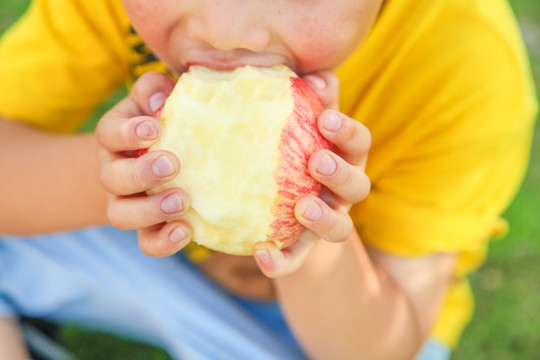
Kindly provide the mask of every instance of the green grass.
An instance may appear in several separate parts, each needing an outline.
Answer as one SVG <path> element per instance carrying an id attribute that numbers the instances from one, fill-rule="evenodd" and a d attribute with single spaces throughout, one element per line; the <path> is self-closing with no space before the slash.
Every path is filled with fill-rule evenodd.
<path id="1" fill-rule="evenodd" d="M 135 360 L 170 360 L 171 358 L 166 352 L 149 345 L 139 343 L 125 339 L 115 337 L 104 333 L 94 332 L 71 326 L 67 326 L 61 329 L 60 340 L 78 360 L 95 360 L 99 359 L 116 360 L 122 360 L 126 359 Z"/>
<path id="2" fill-rule="evenodd" d="M 511 231 L 504 239 L 492 243 L 487 261 L 481 269 L 471 277 L 473 287 L 476 297 L 476 312 L 453 356 L 453 360 L 527 360 L 540 358 L 540 263 L 540 192 L 537 187 L 540 182 L 540 128 L 537 126 L 530 166 L 522 187 L 515 200 L 505 215 L 511 225 Z M 160 360 L 168 359 L 167 354 L 150 346 L 71 327 L 64 327 L 61 336 L 63 342 L 82 360 L 89 359 L 143 359 Z M 532 68 L 536 79 L 536 83 L 540 85 L 540 0 L 511 0 L 528 42 Z M 28 0 L 3 0 L 0 4 L 0 33 L 16 20 L 28 5 Z M 122 91 L 107 101 L 95 114 L 100 114 L 121 96 Z"/>
<path id="3" fill-rule="evenodd" d="M 14 22 L 15 19 L 23 12 L 27 5 L 28 1 L 24 0 L 23 1 L 19 0 L 4 0 L 0 6 L 0 33 Z"/>

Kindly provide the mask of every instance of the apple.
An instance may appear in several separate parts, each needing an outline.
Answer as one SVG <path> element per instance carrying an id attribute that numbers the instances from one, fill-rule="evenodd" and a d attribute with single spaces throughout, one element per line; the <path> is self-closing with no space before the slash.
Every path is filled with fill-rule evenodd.
<path id="1" fill-rule="evenodd" d="M 280 250 L 295 241 L 304 229 L 294 216 L 294 206 L 299 198 L 308 194 L 319 194 L 321 185 L 311 177 L 307 169 L 307 161 L 314 151 L 329 148 L 329 144 L 318 131 L 316 121 L 323 108 L 313 91 L 288 67 L 280 65 L 269 68 L 246 66 L 231 70 L 218 70 L 194 65 L 180 77 L 175 87 L 163 106 L 156 114 L 162 125 L 162 137 L 148 151 L 167 150 L 177 154 L 181 164 L 180 174 L 170 182 L 149 191 L 155 193 L 173 187 L 183 188 L 191 198 L 191 207 L 183 218 L 193 226 L 193 241 L 210 249 L 236 255 L 252 255 L 254 243 L 272 240 Z"/>

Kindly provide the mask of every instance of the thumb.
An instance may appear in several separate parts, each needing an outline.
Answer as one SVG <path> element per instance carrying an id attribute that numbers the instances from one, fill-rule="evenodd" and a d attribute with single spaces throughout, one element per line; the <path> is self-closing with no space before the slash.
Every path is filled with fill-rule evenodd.
<path id="1" fill-rule="evenodd" d="M 339 80 L 335 74 L 329 70 L 325 70 L 317 72 L 311 73 L 302 77 L 302 79 L 306 82 L 319 98 L 322 104 L 325 109 L 339 110 L 339 86 L 340 88 Z"/>

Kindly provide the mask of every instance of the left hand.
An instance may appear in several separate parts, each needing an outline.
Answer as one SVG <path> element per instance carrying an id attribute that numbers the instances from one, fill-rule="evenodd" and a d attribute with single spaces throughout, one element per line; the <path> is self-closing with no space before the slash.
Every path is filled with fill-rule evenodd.
<path id="1" fill-rule="evenodd" d="M 256 245 L 254 253 L 255 260 L 264 274 L 271 278 L 286 276 L 295 272 L 302 264 L 317 241 L 342 242 L 348 239 L 355 229 L 349 211 L 354 204 L 366 198 L 370 190 L 370 182 L 365 172 L 367 156 L 371 143 L 370 131 L 363 125 L 338 111 L 339 82 L 336 76 L 328 70 L 304 76 L 304 79 L 317 94 L 326 110 L 319 116 L 317 124 L 320 132 L 332 145 L 331 150 L 321 150 L 313 153 L 308 162 L 308 169 L 312 177 L 323 185 L 319 197 L 312 195 L 302 197 L 295 206 L 295 217 L 307 228 L 298 240 L 280 251 L 273 242 L 264 242 Z"/>

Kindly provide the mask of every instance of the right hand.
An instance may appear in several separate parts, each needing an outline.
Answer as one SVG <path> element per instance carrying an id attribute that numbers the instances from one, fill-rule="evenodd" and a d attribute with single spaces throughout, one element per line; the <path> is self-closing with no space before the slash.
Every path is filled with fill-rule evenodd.
<path id="1" fill-rule="evenodd" d="M 107 213 L 110 223 L 115 227 L 126 230 L 138 229 L 139 246 L 145 254 L 153 256 L 167 256 L 175 253 L 187 245 L 191 238 L 192 231 L 190 225 L 181 219 L 189 207 L 189 197 L 182 189 L 173 188 L 151 195 L 145 194 L 148 190 L 169 181 L 177 175 L 180 169 L 180 162 L 173 153 L 166 151 L 151 151 L 139 157 L 134 156 L 135 151 L 148 148 L 158 140 L 161 135 L 161 124 L 151 115 L 164 103 L 174 86 L 174 81 L 165 74 L 153 72 L 144 75 L 135 83 L 129 95 L 104 115 L 98 124 L 96 134 L 100 149 L 100 176 L 101 184 L 108 193 L 108 204 Z"/>

